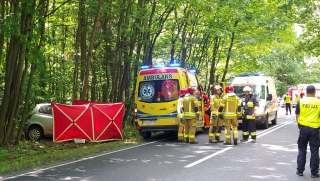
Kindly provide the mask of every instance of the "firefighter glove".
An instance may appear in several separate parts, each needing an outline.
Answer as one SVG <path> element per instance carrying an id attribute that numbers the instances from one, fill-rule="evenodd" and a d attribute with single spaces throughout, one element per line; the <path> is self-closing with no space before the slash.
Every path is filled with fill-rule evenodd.
<path id="1" fill-rule="evenodd" d="M 183 116 L 180 120 L 182 124 L 183 122 L 184 124 L 185 119 Z"/>

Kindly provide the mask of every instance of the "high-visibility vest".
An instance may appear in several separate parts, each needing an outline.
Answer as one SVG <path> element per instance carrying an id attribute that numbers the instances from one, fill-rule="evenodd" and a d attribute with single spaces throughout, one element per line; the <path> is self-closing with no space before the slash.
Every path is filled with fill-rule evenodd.
<path id="1" fill-rule="evenodd" d="M 224 107 L 224 116 L 226 119 L 231 118 L 236 118 L 237 114 L 237 109 L 240 104 L 239 99 L 235 93 L 227 93 L 227 94 L 223 99 L 220 105 L 223 107 Z"/>
<path id="2" fill-rule="evenodd" d="M 288 94 L 285 98 L 285 103 L 290 103 L 290 96 Z"/>
<path id="3" fill-rule="evenodd" d="M 188 95 L 184 97 L 183 101 L 183 105 L 184 111 L 183 115 L 185 119 L 191 119 L 196 117 L 196 114 L 194 108 L 198 106 L 198 101 L 196 97 L 192 95 Z"/>
<path id="4" fill-rule="evenodd" d="M 214 94 L 211 98 L 210 102 L 211 110 L 211 114 L 214 115 L 218 115 L 218 110 L 222 101 L 222 95 Z"/>
<path id="5" fill-rule="evenodd" d="M 298 119 L 298 123 L 301 125 L 310 127 L 315 128 L 320 128 L 320 100 L 314 97 L 306 97 L 301 99 L 300 98 L 299 106 L 300 110 L 300 114 Z"/>

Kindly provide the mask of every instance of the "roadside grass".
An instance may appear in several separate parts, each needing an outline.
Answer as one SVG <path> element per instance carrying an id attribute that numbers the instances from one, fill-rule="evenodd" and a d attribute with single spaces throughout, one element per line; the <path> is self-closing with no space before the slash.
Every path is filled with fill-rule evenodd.
<path id="1" fill-rule="evenodd" d="M 72 141 L 57 143 L 53 142 L 52 139 L 45 139 L 38 141 L 31 141 L 25 140 L 21 141 L 19 145 L 9 145 L 5 147 L 0 147 L 0 175 L 6 174 L 10 174 L 12 172 L 22 171 L 25 170 L 52 165 L 58 163 L 77 160 L 86 156 L 95 155 L 101 153 L 109 152 L 117 149 L 137 144 L 143 140 L 138 131 L 133 127 L 127 126 L 123 131 L 123 140 L 106 142 L 96 143 L 87 142 L 83 144 Z"/>

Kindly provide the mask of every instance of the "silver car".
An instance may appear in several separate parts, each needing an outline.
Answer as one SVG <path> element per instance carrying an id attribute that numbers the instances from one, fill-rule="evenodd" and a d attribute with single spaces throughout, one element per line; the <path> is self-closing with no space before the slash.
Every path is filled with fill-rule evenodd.
<path id="1" fill-rule="evenodd" d="M 27 121 L 24 130 L 27 138 L 31 140 L 38 140 L 44 137 L 52 137 L 53 135 L 53 123 L 52 110 L 51 103 L 40 103 L 42 104 L 37 104 L 33 111 L 31 116 Z"/>

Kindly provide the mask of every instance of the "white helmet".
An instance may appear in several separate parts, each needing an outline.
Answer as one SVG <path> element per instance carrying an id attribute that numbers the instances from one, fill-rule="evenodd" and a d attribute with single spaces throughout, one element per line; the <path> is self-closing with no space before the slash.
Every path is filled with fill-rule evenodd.
<path id="1" fill-rule="evenodd" d="M 252 90 L 249 86 L 245 86 L 243 89 L 243 92 L 248 91 L 251 95 Z"/>

